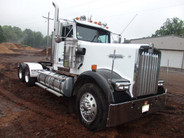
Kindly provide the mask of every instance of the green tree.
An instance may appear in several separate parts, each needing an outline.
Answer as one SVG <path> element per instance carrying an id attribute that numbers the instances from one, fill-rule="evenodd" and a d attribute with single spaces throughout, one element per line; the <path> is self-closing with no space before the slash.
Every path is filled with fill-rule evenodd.
<path id="1" fill-rule="evenodd" d="M 165 23 L 164 22 L 163 26 L 161 26 L 159 30 L 156 30 L 155 34 L 151 35 L 154 36 L 161 36 L 170 35 L 175 34 L 173 35 L 183 36 L 184 34 L 184 22 L 178 18 L 176 17 L 175 17 L 171 19 L 167 19 Z"/>
<path id="2" fill-rule="evenodd" d="M 28 45 L 34 47 L 43 47 L 43 38 L 44 40 L 42 33 L 40 32 L 35 32 L 29 29 L 25 29 L 23 32 L 24 39 L 22 43 L 25 45 Z"/>
<path id="3" fill-rule="evenodd" d="M 10 26 L 5 25 L 5 26 L 2 27 L 4 34 L 7 39 L 8 42 L 15 42 L 17 38 L 17 34 L 13 32 L 13 28 Z"/>
<path id="4" fill-rule="evenodd" d="M 33 46 L 34 42 L 33 43 L 34 37 L 33 31 L 29 29 L 25 29 L 23 32 L 24 37 L 23 44 L 26 45 Z"/>
<path id="5" fill-rule="evenodd" d="M 33 44 L 34 47 L 39 46 L 43 45 L 42 44 L 43 36 L 41 33 L 42 32 L 35 32 L 33 33 L 34 37 Z"/>
<path id="6" fill-rule="evenodd" d="M 7 39 L 1 26 L 0 27 L 0 43 L 5 42 L 6 42 Z"/>
<path id="7" fill-rule="evenodd" d="M 28 45 L 34 47 L 46 47 L 47 37 L 44 37 L 41 32 L 37 32 L 33 31 L 30 29 L 26 29 L 23 31 L 18 27 L 14 27 L 5 25 L 5 26 L 0 27 L 0 42 L 7 42 L 20 43 L 26 45 Z M 51 42 L 51 37 L 49 37 L 50 39 L 50 44 Z"/>
<path id="8" fill-rule="evenodd" d="M 18 27 L 12 27 L 12 30 L 15 35 L 16 33 L 14 40 L 14 42 L 19 43 L 23 42 L 22 41 L 23 34 L 21 29 Z"/>
<path id="9" fill-rule="evenodd" d="M 45 36 L 42 41 L 41 44 L 42 42 L 42 48 L 46 48 L 47 44 L 47 36 Z M 50 35 L 49 38 L 49 47 L 51 47 L 52 41 L 52 35 Z"/>

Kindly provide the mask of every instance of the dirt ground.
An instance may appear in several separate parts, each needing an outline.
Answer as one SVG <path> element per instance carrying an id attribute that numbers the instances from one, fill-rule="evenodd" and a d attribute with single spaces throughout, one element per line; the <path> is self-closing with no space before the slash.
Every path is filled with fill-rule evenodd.
<path id="1" fill-rule="evenodd" d="M 183 132 L 184 124 L 184 71 L 173 71 L 169 70 L 168 78 L 166 72 L 166 71 L 161 70 L 161 78 L 168 80 L 166 86 L 168 90 L 167 101 L 165 109 L 161 111 L 145 117 L 116 127 L 108 128 L 99 132 L 93 132 L 89 131 L 81 125 L 75 113 L 69 111 L 68 104 L 69 106 L 69 99 L 63 97 L 59 98 L 52 94 L 36 86 L 32 87 L 28 87 L 23 83 L 18 80 L 17 73 L 17 63 L 25 61 L 38 61 L 44 58 L 39 55 L 39 51 L 35 51 L 15 50 L 14 48 L 13 52 L 18 52 L 18 54 L 0 54 L 0 137 L 136 137 L 140 138 L 145 137 L 153 138 L 158 137 L 184 137 L 184 130 Z"/>

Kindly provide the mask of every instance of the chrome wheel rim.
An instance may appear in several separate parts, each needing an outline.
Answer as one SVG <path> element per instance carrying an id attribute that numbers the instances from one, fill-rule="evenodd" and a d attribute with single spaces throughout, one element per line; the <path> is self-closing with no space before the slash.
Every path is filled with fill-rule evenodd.
<path id="1" fill-rule="evenodd" d="M 83 94 L 80 100 L 80 112 L 83 119 L 88 123 L 90 123 L 94 121 L 96 117 L 97 111 L 97 106 L 96 101 L 92 94 L 88 93 L 84 93 L 86 94 Z"/>

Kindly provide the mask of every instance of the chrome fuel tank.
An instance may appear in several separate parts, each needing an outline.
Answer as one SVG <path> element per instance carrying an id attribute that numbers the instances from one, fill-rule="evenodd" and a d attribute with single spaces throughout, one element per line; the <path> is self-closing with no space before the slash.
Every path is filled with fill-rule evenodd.
<path id="1" fill-rule="evenodd" d="M 74 81 L 73 82 L 73 77 L 70 77 L 63 75 L 58 74 L 53 72 L 47 71 L 41 71 L 37 78 L 38 82 L 58 92 L 63 94 L 68 97 L 72 96 L 71 95 Z"/>

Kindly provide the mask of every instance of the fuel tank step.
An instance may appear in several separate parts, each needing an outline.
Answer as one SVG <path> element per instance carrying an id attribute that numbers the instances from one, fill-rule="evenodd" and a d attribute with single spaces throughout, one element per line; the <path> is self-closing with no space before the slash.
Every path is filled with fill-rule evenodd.
<path id="1" fill-rule="evenodd" d="M 35 84 L 40 87 L 46 90 L 59 97 L 62 96 L 64 95 L 60 93 L 59 93 L 56 91 L 47 87 L 42 84 L 38 82 L 35 83 Z"/>

